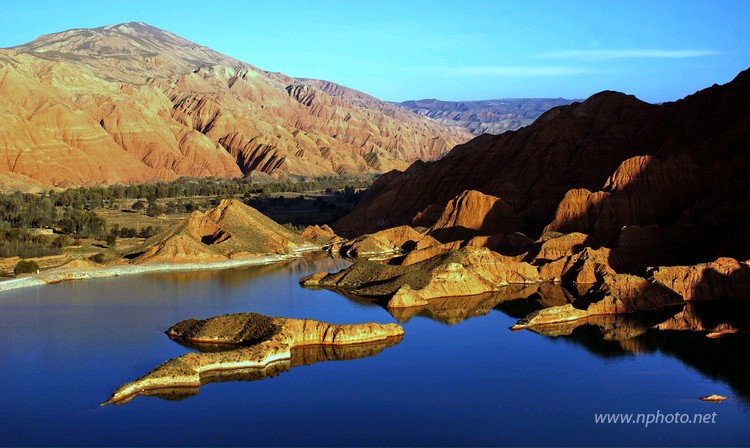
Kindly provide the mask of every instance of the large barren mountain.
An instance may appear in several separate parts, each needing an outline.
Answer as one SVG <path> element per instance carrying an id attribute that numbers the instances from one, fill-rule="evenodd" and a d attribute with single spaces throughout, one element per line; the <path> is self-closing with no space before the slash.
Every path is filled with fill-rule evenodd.
<path id="1" fill-rule="evenodd" d="M 413 161 L 437 159 L 456 144 L 469 140 L 469 132 L 440 125 L 433 120 L 327 81 L 300 80 L 260 69 L 146 24 L 136 22 L 91 29 L 76 29 L 41 37 L 27 44 L 0 50 L 0 189 L 35 188 L 141 181 L 153 179 L 171 180 L 181 176 L 237 177 L 258 170 L 276 176 L 376 173 L 404 167 Z"/>
<path id="2" fill-rule="evenodd" d="M 553 107 L 572 104 L 573 100 L 558 98 L 513 98 L 505 99 L 474 101 L 443 101 L 434 99 L 412 100 L 403 102 L 398 104 L 418 114 L 432 118 L 444 125 L 461 127 L 465 128 L 477 136 L 484 133 L 493 134 L 500 134 L 509 130 L 515 130 L 530 124 L 545 112 Z"/>
<path id="3" fill-rule="evenodd" d="M 726 85 L 710 87 L 678 101 L 659 105 L 648 104 L 628 95 L 608 91 L 597 94 L 582 102 L 552 109 L 528 127 L 496 136 L 484 135 L 457 147 L 439 162 L 416 162 L 404 172 L 390 172 L 380 177 L 351 214 L 344 217 L 334 227 L 338 234 L 361 233 L 398 225 L 432 226 L 448 206 L 462 203 L 457 198 L 469 189 L 497 197 L 495 204 L 503 209 L 499 216 L 512 216 L 513 226 L 500 225 L 495 232 L 520 231 L 536 239 L 544 230 L 585 233 L 591 237 L 587 245 L 604 244 L 637 257 L 648 249 L 659 254 L 643 262 L 665 264 L 676 261 L 687 263 L 711 260 L 720 255 L 744 259 L 750 257 L 750 102 L 750 71 L 746 70 Z"/>

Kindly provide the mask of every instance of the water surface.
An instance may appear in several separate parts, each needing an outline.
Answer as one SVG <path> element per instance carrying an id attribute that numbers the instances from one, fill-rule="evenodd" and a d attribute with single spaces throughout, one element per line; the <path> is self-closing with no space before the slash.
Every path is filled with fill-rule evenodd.
<path id="1" fill-rule="evenodd" d="M 383 308 L 362 300 L 353 300 L 326 290 L 305 290 L 297 284 L 301 276 L 321 270 L 338 270 L 348 264 L 344 261 L 322 260 L 206 273 L 157 274 L 64 283 L 0 294 L 1 373 L 0 445 L 605 445 L 746 445 L 750 443 L 748 340 L 738 337 L 710 340 L 688 332 L 649 332 L 624 341 L 612 340 L 595 327 L 579 328 L 566 338 L 508 331 L 522 306 L 482 301 L 464 303 L 467 313 L 458 313 L 444 305 L 401 316 L 406 334 L 402 342 L 371 357 L 301 366 L 263 380 L 213 383 L 201 387 L 199 394 L 177 402 L 142 396 L 120 406 L 99 406 L 120 384 L 134 380 L 166 360 L 188 350 L 162 334 L 170 325 L 190 317 L 203 318 L 225 313 L 253 311 L 271 315 L 315 319 L 334 323 L 397 322 Z M 715 425 L 664 424 L 658 425 L 593 424 L 595 412 L 652 413 L 717 413 Z M 714 393 L 731 397 L 723 403 L 705 403 L 696 398 Z"/>

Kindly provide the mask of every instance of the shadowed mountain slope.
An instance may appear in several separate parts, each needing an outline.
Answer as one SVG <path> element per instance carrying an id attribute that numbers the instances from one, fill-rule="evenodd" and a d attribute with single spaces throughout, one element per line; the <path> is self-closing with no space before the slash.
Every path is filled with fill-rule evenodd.
<path id="1" fill-rule="evenodd" d="M 617 92 L 601 92 L 580 103 L 554 108 L 526 128 L 496 136 L 484 135 L 457 147 L 441 160 L 429 163 L 417 162 L 401 173 L 388 173 L 379 179 L 350 215 L 339 220 L 334 227 L 338 234 L 370 232 L 385 227 L 406 224 L 432 226 L 445 208 L 455 206 L 457 196 L 470 189 L 498 198 L 497 205 L 517 223 L 514 229 L 535 238 L 544 230 L 585 233 L 597 242 L 638 255 L 640 240 L 673 245 L 661 251 L 671 264 L 710 261 L 720 254 L 746 260 L 750 254 L 747 223 L 750 188 L 750 72 L 744 71 L 727 85 L 714 86 L 672 103 L 653 105 Z"/>

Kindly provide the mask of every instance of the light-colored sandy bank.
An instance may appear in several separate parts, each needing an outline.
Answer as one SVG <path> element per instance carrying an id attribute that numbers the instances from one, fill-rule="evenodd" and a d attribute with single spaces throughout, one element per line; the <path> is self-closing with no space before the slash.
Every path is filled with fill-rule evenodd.
<path id="1" fill-rule="evenodd" d="M 230 260 L 215 262 L 193 263 L 154 263 L 134 265 L 130 264 L 115 265 L 86 268 L 64 266 L 37 274 L 21 277 L 0 282 L 0 293 L 7 291 L 24 288 L 75 280 L 81 280 L 97 278 L 103 278 L 159 272 L 175 272 L 220 270 L 240 267 L 270 264 L 298 258 L 306 251 L 299 250 L 290 254 L 274 254 L 242 259 Z"/>

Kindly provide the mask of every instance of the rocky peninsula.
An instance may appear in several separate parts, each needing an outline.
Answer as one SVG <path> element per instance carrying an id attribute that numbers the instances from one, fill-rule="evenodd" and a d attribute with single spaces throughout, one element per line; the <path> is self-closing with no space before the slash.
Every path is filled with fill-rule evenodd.
<path id="1" fill-rule="evenodd" d="M 74 260 L 59 267 L 34 274 L 0 282 L 0 292 L 21 288 L 37 286 L 65 281 L 131 275 L 152 272 L 214 270 L 275 263 L 299 257 L 306 252 L 319 250 L 337 238 L 330 229 L 311 229 L 299 235 L 284 227 L 237 199 L 224 199 L 215 207 L 205 212 L 196 211 L 184 220 L 145 241 L 140 245 L 119 253 L 117 258 L 105 263 L 97 263 L 86 259 Z"/>

